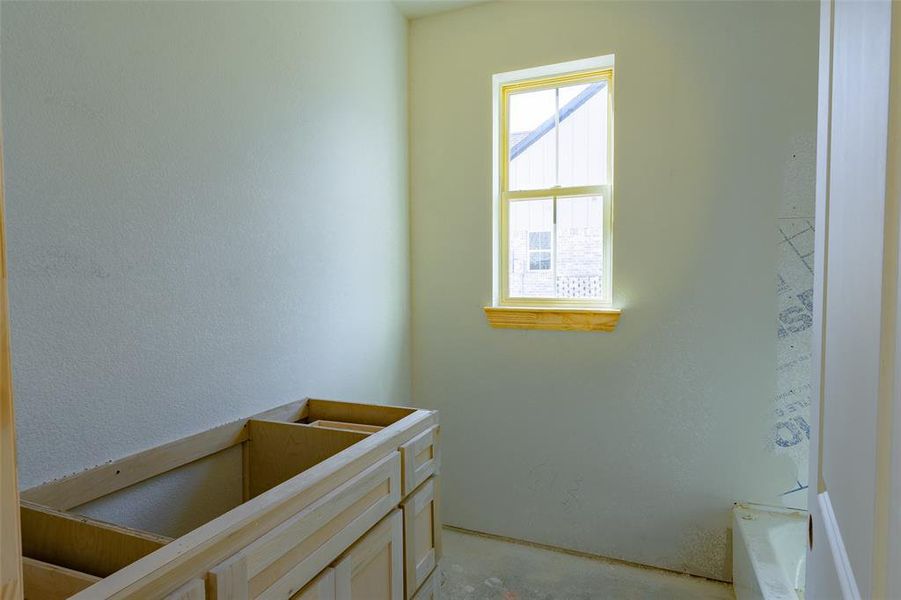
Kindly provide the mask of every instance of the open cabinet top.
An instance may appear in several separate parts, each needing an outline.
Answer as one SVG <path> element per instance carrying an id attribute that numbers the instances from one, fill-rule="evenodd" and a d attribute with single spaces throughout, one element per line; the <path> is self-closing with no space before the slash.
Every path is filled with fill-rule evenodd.
<path id="1" fill-rule="evenodd" d="M 60 569 L 76 589 L 85 588 L 76 598 L 165 597 L 191 575 L 204 571 L 268 532 L 284 520 L 393 454 L 409 464 L 399 474 L 400 488 L 411 490 L 421 482 L 417 472 L 424 461 L 437 463 L 437 455 L 426 455 L 434 445 L 419 442 L 437 431 L 437 412 L 396 406 L 362 404 L 306 398 L 23 491 L 21 508 L 23 547 L 27 583 L 29 568 Z M 234 476 L 240 478 L 241 496 L 233 507 L 176 538 L 79 514 L 82 506 L 211 457 L 237 449 L 242 448 L 241 467 Z"/>

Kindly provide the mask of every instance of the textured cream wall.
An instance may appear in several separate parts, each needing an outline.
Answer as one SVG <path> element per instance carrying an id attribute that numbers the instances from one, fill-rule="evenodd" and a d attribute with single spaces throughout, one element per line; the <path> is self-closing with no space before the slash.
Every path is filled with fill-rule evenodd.
<path id="1" fill-rule="evenodd" d="M 785 176 L 797 151 L 808 150 L 815 130 L 817 51 L 816 3 L 719 2 L 499 2 L 415 20 L 410 31 L 411 166 L 414 398 L 419 405 L 442 410 L 444 457 L 443 507 L 447 523 L 722 579 L 730 577 L 729 512 L 734 500 L 773 502 L 796 481 L 792 461 L 773 452 L 777 245 L 773 226 L 786 194 L 813 195 L 812 176 L 799 185 Z M 617 332 L 607 334 L 490 330 L 480 309 L 491 297 L 491 74 L 610 53 L 616 54 L 615 297 L 624 313 Z"/>
<path id="2" fill-rule="evenodd" d="M 120 3 L 9 3 L 2 7 L 2 80 L 12 329 L 21 485 L 27 487 L 307 395 L 386 403 L 410 402 L 406 89 L 406 22 L 391 3 L 124 2 Z M 168 494 L 150 485 L 92 506 L 93 513 L 171 532 L 183 531 L 234 500 L 229 457 L 159 479 L 191 500 L 180 515 L 163 511 L 158 500 Z"/>

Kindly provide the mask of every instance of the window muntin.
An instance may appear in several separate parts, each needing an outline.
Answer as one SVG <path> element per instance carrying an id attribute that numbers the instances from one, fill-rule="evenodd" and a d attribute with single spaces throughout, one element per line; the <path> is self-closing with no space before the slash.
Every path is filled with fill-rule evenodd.
<path id="1" fill-rule="evenodd" d="M 612 304 L 610 245 L 612 201 L 612 68 L 516 82 L 500 86 L 499 115 L 501 148 L 500 191 L 500 225 L 499 305 L 525 305 L 608 307 Z M 534 247 L 533 233 L 547 232 L 540 240 L 551 247 Z"/>

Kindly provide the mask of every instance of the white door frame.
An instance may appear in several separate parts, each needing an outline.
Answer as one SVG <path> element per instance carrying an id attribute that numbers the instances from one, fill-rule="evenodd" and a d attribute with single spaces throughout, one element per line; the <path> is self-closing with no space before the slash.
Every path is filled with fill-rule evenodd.
<path id="1" fill-rule="evenodd" d="M 869 5 L 843 0 L 821 0 L 816 198 L 814 316 L 812 343 L 811 420 L 809 495 L 813 542 L 808 559 L 807 597 L 816 599 L 901 598 L 901 326 L 901 296 L 899 292 L 901 256 L 901 112 L 901 3 L 874 2 Z M 857 199 L 847 193 L 848 171 L 844 173 L 845 192 L 841 197 L 831 198 L 834 109 L 835 92 L 848 94 L 848 88 L 840 88 L 853 78 L 853 73 L 841 73 L 836 66 L 836 33 L 857 42 L 868 37 L 871 30 L 884 35 L 885 18 L 873 18 L 874 7 L 880 17 L 891 10 L 888 61 L 888 130 L 884 152 L 885 166 L 883 249 L 881 265 L 854 264 L 855 269 L 882 269 L 880 332 L 878 339 L 854 339 L 854 343 L 879 345 L 879 367 L 871 372 L 878 380 L 878 396 L 870 398 L 833 398 L 831 402 L 875 402 L 874 438 L 860 441 L 875 446 L 875 464 L 855 464 L 844 468 L 873 470 L 875 484 L 871 494 L 873 505 L 859 508 L 872 511 L 873 520 L 862 525 L 847 516 L 857 508 L 844 506 L 845 513 L 837 515 L 828 491 L 831 482 L 824 479 L 824 447 L 833 458 L 842 455 L 842 448 L 831 447 L 822 433 L 830 428 L 824 423 L 827 373 L 826 351 L 829 340 L 829 301 L 830 251 L 842 253 L 842 247 L 830 247 L 830 201 L 852 203 Z M 849 557 L 845 541 L 850 536 L 867 536 L 872 545 L 871 560 L 864 563 L 857 557 Z M 850 57 L 864 45 L 842 43 L 839 64 L 846 65 L 868 58 L 862 54 Z M 862 194 L 873 189 L 861 181 Z M 849 268 L 840 259 L 833 268 Z M 859 315 L 849 314 L 840 317 L 853 320 Z M 855 574 L 852 567 L 856 562 L 859 572 Z M 884 64 L 877 60 L 864 65 Z M 862 94 L 882 91 L 860 90 Z"/>

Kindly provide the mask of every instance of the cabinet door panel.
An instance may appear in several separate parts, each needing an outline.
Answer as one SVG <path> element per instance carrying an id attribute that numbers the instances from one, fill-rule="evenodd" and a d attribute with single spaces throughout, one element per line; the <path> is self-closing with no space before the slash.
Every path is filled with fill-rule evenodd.
<path id="1" fill-rule="evenodd" d="M 412 598 L 417 589 L 423 584 L 432 572 L 440 558 L 441 548 L 441 533 L 438 507 L 439 489 L 439 481 L 437 477 L 432 477 L 405 500 L 402 505 L 404 516 L 404 562 L 406 598 Z"/>
<path id="2" fill-rule="evenodd" d="M 290 600 L 337 600 L 335 582 L 336 584 L 335 571 L 333 568 L 327 568 L 312 582 L 299 592 L 292 596 Z"/>
<path id="3" fill-rule="evenodd" d="M 403 518 L 400 510 L 396 510 L 371 530 L 340 559 L 335 564 L 337 598 L 344 600 L 403 600 Z"/>

